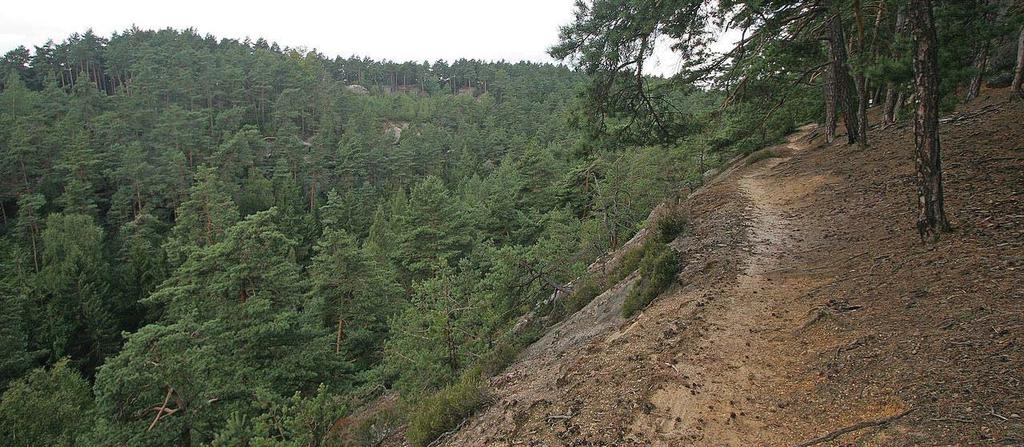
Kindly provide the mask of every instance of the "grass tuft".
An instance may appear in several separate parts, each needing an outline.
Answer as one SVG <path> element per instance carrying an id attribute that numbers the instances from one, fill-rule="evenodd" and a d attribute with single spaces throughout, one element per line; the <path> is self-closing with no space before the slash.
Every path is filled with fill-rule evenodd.
<path id="1" fill-rule="evenodd" d="M 640 263 L 640 281 L 630 292 L 623 304 L 622 312 L 624 317 L 628 318 L 645 308 L 660 294 L 671 285 L 680 269 L 679 259 L 675 251 L 662 242 L 652 240 L 644 244 L 644 256 Z"/>

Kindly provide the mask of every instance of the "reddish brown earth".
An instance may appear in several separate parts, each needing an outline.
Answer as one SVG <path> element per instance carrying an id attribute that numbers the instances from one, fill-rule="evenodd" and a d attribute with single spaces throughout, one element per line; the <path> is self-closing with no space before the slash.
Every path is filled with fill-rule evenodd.
<path id="1" fill-rule="evenodd" d="M 1002 92 L 995 92 L 945 119 L 942 129 L 948 215 L 957 229 L 936 244 L 924 244 L 916 236 L 912 130 L 906 124 L 871 131 L 871 148 L 822 143 L 814 127 L 805 127 L 775 151 L 784 157 L 740 164 L 684 201 L 694 228 L 673 243 L 686 263 L 678 282 L 635 319 L 619 318 L 620 303 L 635 277 L 628 278 L 535 343 L 510 368 L 490 382 L 495 401 L 442 441 L 448 445 L 489 446 L 528 445 L 604 445 L 793 446 L 836 435 L 815 445 L 888 446 L 911 445 L 1024 445 L 1024 134 L 1024 103 L 1008 101 Z"/>

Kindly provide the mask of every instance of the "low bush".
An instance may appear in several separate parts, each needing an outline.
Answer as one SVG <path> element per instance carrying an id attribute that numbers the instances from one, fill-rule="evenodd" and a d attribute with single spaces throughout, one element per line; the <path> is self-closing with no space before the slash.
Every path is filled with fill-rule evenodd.
<path id="1" fill-rule="evenodd" d="M 411 445 L 417 447 L 425 447 L 448 431 L 454 428 L 487 402 L 487 397 L 482 376 L 477 368 L 471 368 L 454 383 L 422 399 L 411 409 L 406 438 Z"/>
<path id="2" fill-rule="evenodd" d="M 335 439 L 329 437 L 326 446 L 356 446 L 363 447 L 379 445 L 403 423 L 404 415 L 396 405 L 392 405 L 373 412 L 369 416 L 355 422 L 356 425 Z"/>
<path id="3" fill-rule="evenodd" d="M 643 257 L 640 263 L 640 278 L 639 283 L 635 285 L 624 301 L 622 311 L 624 317 L 628 318 L 645 308 L 661 293 L 671 285 L 679 271 L 680 266 L 677 253 L 665 244 L 654 240 L 651 240 L 644 244 Z"/>
<path id="4" fill-rule="evenodd" d="M 426 446 L 448 431 L 456 427 L 460 422 L 487 403 L 488 399 L 485 388 L 485 378 L 495 376 L 511 364 L 522 350 L 544 334 L 541 328 L 531 327 L 518 334 L 506 335 L 496 342 L 493 348 L 470 367 L 463 371 L 458 381 L 420 400 L 406 409 L 410 417 L 407 433 L 407 440 L 414 446 Z"/>
<path id="5" fill-rule="evenodd" d="M 607 276 L 605 281 L 606 289 L 618 283 L 638 268 L 644 256 L 645 245 L 641 245 L 632 248 L 624 253 L 615 267 Z"/>
<path id="6" fill-rule="evenodd" d="M 598 280 L 597 276 L 593 274 L 587 273 L 576 280 L 569 295 L 562 298 L 554 302 L 551 309 L 547 314 L 548 320 L 556 322 L 559 321 L 581 309 L 602 292 L 602 286 L 603 282 Z"/>
<path id="7" fill-rule="evenodd" d="M 652 230 L 652 236 L 661 242 L 667 244 L 671 242 L 686 231 L 689 226 L 689 220 L 687 214 L 679 209 L 672 209 L 672 210 L 660 216 L 655 221 Z"/>
<path id="8" fill-rule="evenodd" d="M 517 334 L 509 334 L 502 337 L 494 344 L 493 348 L 479 359 L 475 365 L 476 372 L 483 377 L 492 377 L 498 374 L 514 362 L 520 352 L 543 335 L 543 328 L 531 324 Z"/>

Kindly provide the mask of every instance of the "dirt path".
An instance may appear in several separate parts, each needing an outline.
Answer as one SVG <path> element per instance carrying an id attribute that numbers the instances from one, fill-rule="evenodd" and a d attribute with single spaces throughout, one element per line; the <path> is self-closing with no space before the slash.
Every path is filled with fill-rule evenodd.
<path id="1" fill-rule="evenodd" d="M 686 359 L 673 366 L 685 380 L 681 383 L 669 383 L 653 394 L 651 401 L 657 409 L 648 416 L 638 419 L 634 426 L 639 431 L 653 431 L 664 445 L 683 443 L 694 445 L 774 445 L 772 432 L 765 430 L 765 414 L 773 411 L 777 400 L 768 392 L 783 379 L 780 373 L 786 360 L 777 344 L 791 342 L 796 313 L 784 308 L 782 297 L 805 290 L 814 278 L 782 274 L 798 261 L 797 253 L 814 240 L 799 237 L 798 228 L 791 219 L 795 203 L 805 203 L 808 195 L 824 178 L 796 178 L 789 182 L 779 182 L 774 171 L 788 156 L 805 148 L 805 138 L 814 128 L 808 127 L 791 136 L 787 145 L 773 149 L 787 155 L 758 163 L 750 169 L 739 172 L 736 181 L 747 205 L 744 216 L 749 245 L 739 273 L 721 294 L 708 302 L 708 311 L 701 317 L 708 322 L 707 330 L 696 343 L 696 350 L 688 346 L 676 354 Z"/>

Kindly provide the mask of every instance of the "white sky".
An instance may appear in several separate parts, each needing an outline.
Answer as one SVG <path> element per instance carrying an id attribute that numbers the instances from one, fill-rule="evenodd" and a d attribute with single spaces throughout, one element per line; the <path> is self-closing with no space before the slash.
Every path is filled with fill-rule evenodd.
<path id="1" fill-rule="evenodd" d="M 559 26 L 569 23 L 573 17 L 573 0 L 427 0 L 329 1 L 295 0 L 275 1 L 169 0 L 165 1 L 125 0 L 84 1 L 50 0 L 39 3 L 32 1 L 11 1 L 0 7 L 0 55 L 22 44 L 31 49 L 49 39 L 59 42 L 71 34 L 92 28 L 96 34 L 106 37 L 135 25 L 142 29 L 195 28 L 202 34 L 210 33 L 219 38 L 264 38 L 281 46 L 313 48 L 330 57 L 355 55 L 397 61 L 429 61 L 468 58 L 491 60 L 554 62 L 545 52 L 557 42 Z M 647 70 L 653 74 L 671 74 L 678 66 L 670 52 L 659 51 L 660 58 Z"/>

